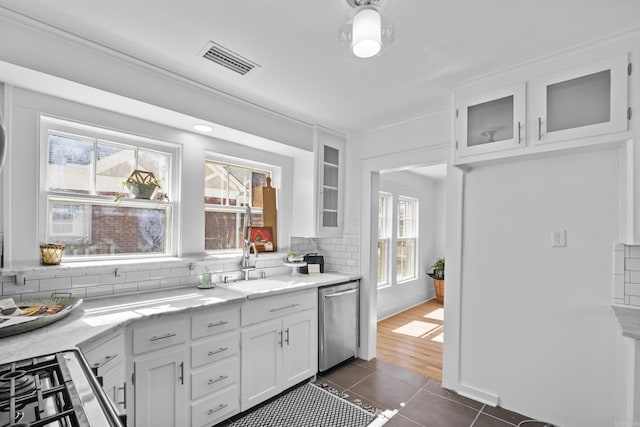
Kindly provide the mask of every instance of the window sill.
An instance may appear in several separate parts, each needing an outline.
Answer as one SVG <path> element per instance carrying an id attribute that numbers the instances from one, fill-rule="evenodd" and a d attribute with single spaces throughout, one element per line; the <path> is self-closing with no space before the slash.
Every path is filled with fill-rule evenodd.
<path id="1" fill-rule="evenodd" d="M 123 259 L 113 260 L 85 261 L 63 262 L 59 265 L 33 265 L 11 266 L 0 269 L 0 276 L 17 276 L 21 277 L 46 273 L 59 272 L 60 274 L 72 272 L 82 274 L 90 272 L 108 269 L 131 268 L 143 267 L 151 265 L 161 265 L 165 267 L 195 266 L 195 262 L 202 261 L 202 258 L 190 257 L 157 257 L 159 258 L 141 259 Z"/>

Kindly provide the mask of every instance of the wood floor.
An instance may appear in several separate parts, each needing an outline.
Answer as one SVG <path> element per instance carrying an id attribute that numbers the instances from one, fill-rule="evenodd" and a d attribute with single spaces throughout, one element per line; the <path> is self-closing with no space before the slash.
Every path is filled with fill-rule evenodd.
<path id="1" fill-rule="evenodd" d="M 444 307 L 433 299 L 379 322 L 377 326 L 377 359 L 441 381 L 442 377 L 442 352 Z"/>

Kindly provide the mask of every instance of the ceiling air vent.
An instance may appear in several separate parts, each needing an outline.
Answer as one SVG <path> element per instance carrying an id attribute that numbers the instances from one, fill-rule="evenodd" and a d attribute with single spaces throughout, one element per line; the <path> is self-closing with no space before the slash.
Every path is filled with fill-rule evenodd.
<path id="1" fill-rule="evenodd" d="M 209 42 L 201 52 L 201 56 L 206 59 L 218 64 L 226 68 L 236 72 L 242 75 L 246 74 L 254 68 L 260 66 L 260 65 L 241 56 L 236 53 L 229 50 L 214 42 Z"/>

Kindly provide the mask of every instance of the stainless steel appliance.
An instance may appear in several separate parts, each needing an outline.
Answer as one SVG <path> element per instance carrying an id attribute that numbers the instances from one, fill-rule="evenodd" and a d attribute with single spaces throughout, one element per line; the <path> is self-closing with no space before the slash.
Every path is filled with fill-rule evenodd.
<path id="1" fill-rule="evenodd" d="M 319 288 L 319 371 L 322 372 L 349 358 L 356 356 L 358 345 L 359 290 L 359 281 L 323 287 Z"/>
<path id="2" fill-rule="evenodd" d="M 22 427 L 35 426 L 58 427 L 120 427 L 124 425 L 94 376 L 82 354 L 77 350 L 70 350 L 36 357 L 0 365 L 0 427 Z"/>

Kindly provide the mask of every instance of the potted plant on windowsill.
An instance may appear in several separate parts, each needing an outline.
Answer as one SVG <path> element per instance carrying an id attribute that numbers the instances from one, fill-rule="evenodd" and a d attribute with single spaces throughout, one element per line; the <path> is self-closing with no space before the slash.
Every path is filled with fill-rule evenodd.
<path id="1" fill-rule="evenodd" d="M 156 190 L 161 188 L 160 182 L 157 179 L 152 172 L 136 169 L 131 174 L 127 179 L 128 180 L 122 182 L 123 188 L 126 186 L 136 199 L 151 199 Z M 116 194 L 114 198 L 117 203 L 124 196 L 124 191 L 123 191 Z M 168 200 L 168 196 L 167 193 L 160 193 L 159 200 Z"/>
<path id="2" fill-rule="evenodd" d="M 444 280 L 445 258 L 438 258 L 435 262 L 431 267 L 431 273 L 427 273 L 433 280 L 436 293 L 436 296 L 438 303 L 444 304 Z"/>

